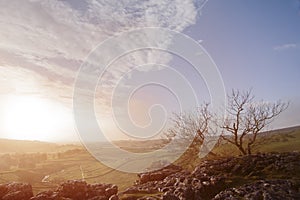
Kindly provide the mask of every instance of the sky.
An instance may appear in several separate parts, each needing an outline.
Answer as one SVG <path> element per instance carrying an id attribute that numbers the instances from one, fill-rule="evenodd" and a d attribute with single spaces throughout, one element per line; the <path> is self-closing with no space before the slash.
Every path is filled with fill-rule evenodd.
<path id="1" fill-rule="evenodd" d="M 38 0 L 22 1 L 13 0 L 11 1 L 0 1 L 0 138 L 7 138 L 54 141 L 78 141 L 82 136 L 76 125 L 76 119 L 83 123 L 87 132 L 92 123 L 84 114 L 74 118 L 74 93 L 78 76 L 86 63 L 95 66 L 93 55 L 98 58 L 113 55 L 120 48 L 129 49 L 138 44 L 151 44 L 148 34 L 122 41 L 122 46 L 111 42 L 103 51 L 101 44 L 111 38 L 116 38 L 126 32 L 147 27 L 165 28 L 186 35 L 200 44 L 216 66 L 222 79 L 226 92 L 230 92 L 233 88 L 244 90 L 252 88 L 257 100 L 275 101 L 279 99 L 290 102 L 289 108 L 271 125 L 270 129 L 300 125 L 300 96 L 298 87 L 300 83 L 300 0 L 274 0 L 270 1 L 250 0 L 208 0 L 154 0 L 150 1 L 126 0 L 104 0 L 84 1 L 78 0 L 42 1 Z M 207 78 L 196 73 L 189 62 L 167 51 L 140 49 L 116 58 L 102 76 L 96 88 L 89 88 L 95 100 L 94 110 L 100 127 L 107 133 L 105 137 L 116 139 L 142 137 L 152 135 L 174 111 L 194 109 L 199 102 L 212 100 Z M 159 43 L 166 49 L 170 48 L 172 38 L 166 33 L 162 32 L 158 37 Z M 90 84 L 92 79 L 99 75 L 96 69 L 85 74 L 86 84 Z M 186 46 L 176 45 L 186 52 L 193 50 Z M 157 84 L 144 85 L 146 81 Z M 84 97 L 77 102 L 87 102 Z M 133 132 L 137 135 L 132 135 L 128 132 Z M 128 120 L 134 121 L 133 125 Z M 133 131 L 134 127 L 139 127 Z"/>

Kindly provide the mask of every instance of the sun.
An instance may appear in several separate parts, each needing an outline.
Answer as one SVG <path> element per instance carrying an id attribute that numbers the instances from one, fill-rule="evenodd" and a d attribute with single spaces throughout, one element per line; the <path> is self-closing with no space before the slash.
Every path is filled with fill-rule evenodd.
<path id="1" fill-rule="evenodd" d="M 5 133 L 10 139 L 31 140 L 51 140 L 59 129 L 62 128 L 64 119 L 63 120 L 63 116 L 65 116 L 59 108 L 52 103 L 47 100 L 40 98 L 36 97 L 20 96 L 10 98 L 5 107 L 4 118 L 4 128 Z"/>

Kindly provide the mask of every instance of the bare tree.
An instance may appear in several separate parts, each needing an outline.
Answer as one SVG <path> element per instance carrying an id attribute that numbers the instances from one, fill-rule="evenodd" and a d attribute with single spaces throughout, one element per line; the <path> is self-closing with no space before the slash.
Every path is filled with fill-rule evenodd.
<path id="1" fill-rule="evenodd" d="M 166 134 L 166 136 L 169 140 L 176 139 L 183 144 L 190 144 L 185 154 L 190 160 L 190 157 L 196 157 L 199 153 L 200 147 L 205 150 L 204 144 L 204 140 L 213 135 L 212 126 L 211 125 L 214 119 L 214 115 L 209 111 L 209 104 L 205 103 L 194 112 L 175 114 L 172 119 L 173 124 Z M 206 145 L 207 143 L 210 141 L 206 141 Z M 214 138 L 209 138 L 212 139 Z"/>
<path id="2" fill-rule="evenodd" d="M 256 140 L 259 133 L 268 125 L 281 113 L 288 107 L 288 103 L 286 103 L 279 101 L 275 103 L 266 102 L 262 101 L 258 102 L 254 102 L 254 97 L 251 93 L 251 89 L 245 92 L 241 92 L 238 90 L 232 90 L 232 93 L 228 97 L 227 117 L 224 122 L 221 126 L 224 131 L 221 137 L 225 140 L 232 144 L 236 146 L 243 155 L 251 154 L 252 147 Z"/>

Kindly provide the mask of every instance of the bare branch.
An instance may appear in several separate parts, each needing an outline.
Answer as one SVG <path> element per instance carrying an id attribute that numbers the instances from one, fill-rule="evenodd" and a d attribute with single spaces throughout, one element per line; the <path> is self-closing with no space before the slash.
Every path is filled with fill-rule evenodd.
<path id="1" fill-rule="evenodd" d="M 251 154 L 251 146 L 255 143 L 258 133 L 268 125 L 281 113 L 287 108 L 289 104 L 279 101 L 275 103 L 268 103 L 263 101 L 259 102 L 253 102 L 254 96 L 251 94 L 252 90 L 244 92 L 240 92 L 239 90 L 232 90 L 232 93 L 228 97 L 229 100 L 227 110 L 228 116 L 221 128 L 232 137 L 227 137 L 223 136 L 222 138 L 227 141 L 233 144 L 244 154 Z"/>
<path id="2" fill-rule="evenodd" d="M 205 139 L 211 134 L 213 127 L 211 126 L 214 116 L 209 110 L 209 104 L 205 103 L 194 112 L 192 113 L 188 113 L 174 114 L 171 120 L 173 124 L 166 134 L 167 138 L 172 139 L 178 139 L 182 141 L 189 141 L 191 144 L 190 148 L 196 149 L 195 154 L 197 156 L 201 145 L 203 145 Z"/>

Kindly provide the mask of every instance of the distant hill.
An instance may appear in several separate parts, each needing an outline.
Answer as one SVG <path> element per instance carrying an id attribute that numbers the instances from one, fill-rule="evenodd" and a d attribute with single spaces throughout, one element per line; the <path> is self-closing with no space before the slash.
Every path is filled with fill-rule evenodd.
<path id="1" fill-rule="evenodd" d="M 291 127 L 279 129 L 268 131 L 263 132 L 259 134 L 258 135 L 256 142 L 253 148 L 253 152 L 255 153 L 260 152 L 285 152 L 300 151 L 300 126 L 293 126 L 295 127 Z M 236 147 L 231 144 L 225 142 L 222 143 L 224 144 L 214 148 L 213 152 L 218 154 L 225 155 L 237 155 L 240 153 L 239 152 Z"/>
<path id="2" fill-rule="evenodd" d="M 43 152 L 53 152 L 62 151 L 75 148 L 81 147 L 82 146 L 70 144 L 62 145 L 48 142 L 36 141 L 19 140 L 5 139 L 0 139 L 0 153 L 16 153 Z"/>
<path id="3" fill-rule="evenodd" d="M 298 126 L 289 127 L 285 128 L 278 129 L 267 131 L 266 131 L 260 134 L 270 134 L 268 135 L 273 134 L 282 134 L 293 133 L 299 131 L 300 131 L 300 125 Z"/>
<path id="4" fill-rule="evenodd" d="M 259 134 L 257 141 L 257 146 L 254 150 L 264 152 L 277 151 L 282 152 L 300 150 L 300 126 L 294 126 L 296 127 L 291 127 L 269 131 L 264 132 Z M 60 144 L 48 142 L 36 141 L 18 140 L 4 139 L 0 139 L 0 153 L 18 153 L 41 152 L 51 152 L 64 151 L 76 148 L 83 148 L 81 144 Z M 135 152 L 146 151 L 151 151 L 162 148 L 167 142 L 164 140 L 151 140 L 147 141 L 125 140 L 120 141 L 114 141 L 114 145 L 115 144 L 120 147 L 129 151 Z M 233 152 L 237 149 L 231 145 L 224 145 L 216 148 L 217 152 Z M 100 146 L 105 148 L 105 142 Z"/>
<path id="5" fill-rule="evenodd" d="M 283 152 L 290 151 L 296 151 L 300 150 L 300 126 L 293 126 L 295 127 L 290 127 L 272 130 L 259 133 L 257 138 L 256 145 L 255 151 L 268 151 L 266 152 L 275 151 Z M 143 141 L 135 140 L 126 140 L 114 141 L 114 144 L 126 150 L 134 152 L 138 152 L 142 151 L 143 152 L 156 150 L 161 148 L 166 145 L 169 141 L 162 139 L 156 139 L 152 140 Z M 220 149 L 226 151 L 236 150 L 236 148 L 230 144 L 226 144 L 215 148 Z M 232 137 L 229 134 L 228 137 Z"/>

